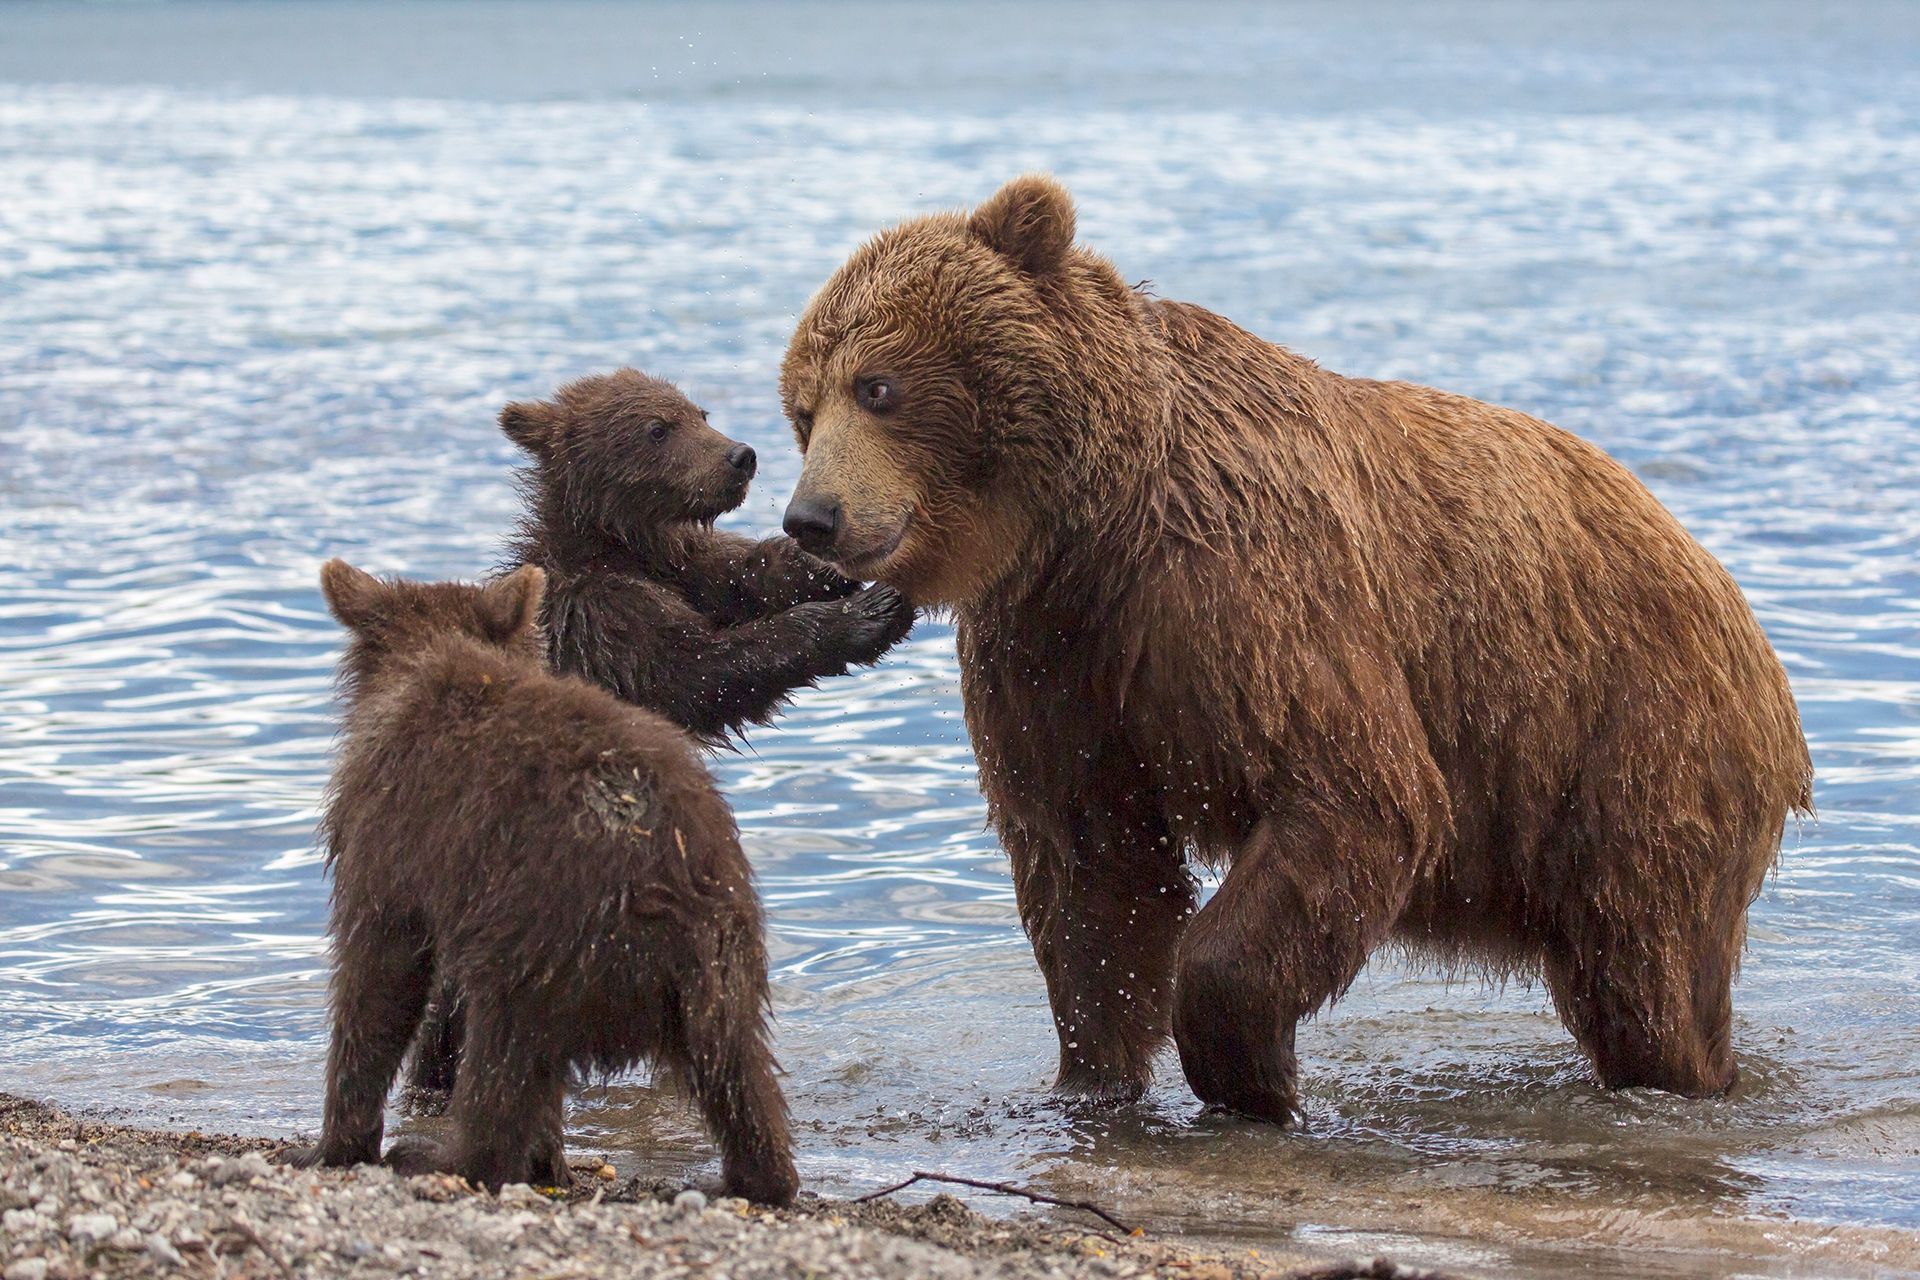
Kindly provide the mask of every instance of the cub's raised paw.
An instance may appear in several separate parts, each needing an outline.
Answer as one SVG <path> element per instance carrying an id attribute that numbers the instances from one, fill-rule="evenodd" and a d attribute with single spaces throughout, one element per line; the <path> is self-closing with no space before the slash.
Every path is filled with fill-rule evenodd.
<path id="1" fill-rule="evenodd" d="M 874 661 L 910 632 L 915 619 L 914 609 L 910 602 L 891 586 L 875 585 L 864 589 L 844 602 L 843 606 L 854 619 L 854 661 L 865 663 Z"/>

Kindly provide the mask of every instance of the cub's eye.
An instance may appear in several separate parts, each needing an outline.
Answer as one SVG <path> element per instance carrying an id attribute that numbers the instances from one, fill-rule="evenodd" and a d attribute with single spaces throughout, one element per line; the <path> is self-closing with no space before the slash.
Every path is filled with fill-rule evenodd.
<path id="1" fill-rule="evenodd" d="M 652 420 L 647 425 L 647 436 L 656 443 L 664 440 L 668 434 L 669 430 L 668 424 L 661 420 Z"/>
<path id="2" fill-rule="evenodd" d="M 899 406 L 900 395 L 898 384 L 892 379 L 883 375 L 859 379 L 855 385 L 856 400 L 864 410 L 877 414 L 889 413 Z"/>

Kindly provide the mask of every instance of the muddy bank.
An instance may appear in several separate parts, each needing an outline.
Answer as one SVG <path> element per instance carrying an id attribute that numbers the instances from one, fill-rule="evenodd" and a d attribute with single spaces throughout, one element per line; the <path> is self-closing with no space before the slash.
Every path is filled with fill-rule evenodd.
<path id="1" fill-rule="evenodd" d="M 1329 1260 L 1248 1250 L 1217 1252 L 1141 1235 L 1122 1236 L 1094 1218 L 1084 1230 L 1056 1221 L 990 1219 L 945 1195 L 921 1204 L 837 1201 L 807 1195 L 793 1211 L 769 1212 L 671 1187 L 615 1177 L 610 1166 L 576 1165 L 577 1186 L 564 1197 L 511 1186 L 496 1198 L 444 1177 L 401 1179 L 382 1169 L 299 1172 L 269 1164 L 275 1140 L 138 1130 L 69 1115 L 27 1100 L 0 1094 L 0 1259 L 6 1280 L 75 1280 L 82 1276 L 203 1275 L 225 1277 L 359 1276 L 484 1277 L 843 1277 L 1023 1280 L 1110 1280 L 1115 1277 L 1183 1277 L 1187 1280 L 1329 1280 L 1362 1276 L 1441 1280 L 1440 1273 L 1383 1259 Z"/>

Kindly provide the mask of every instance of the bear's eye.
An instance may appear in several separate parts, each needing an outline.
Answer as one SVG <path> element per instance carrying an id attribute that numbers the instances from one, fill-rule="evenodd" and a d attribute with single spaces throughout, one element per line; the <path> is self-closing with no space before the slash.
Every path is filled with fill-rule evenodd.
<path id="1" fill-rule="evenodd" d="M 803 448 L 810 438 L 814 423 L 814 415 L 811 410 L 796 410 L 793 415 L 793 422 L 800 437 Z"/>
<path id="2" fill-rule="evenodd" d="M 655 419 L 649 422 L 646 428 L 648 437 L 656 443 L 664 440 L 669 432 L 669 425 L 664 421 Z"/>
<path id="3" fill-rule="evenodd" d="M 856 400 L 863 409 L 876 414 L 888 413 L 898 407 L 900 395 L 897 383 L 891 378 L 883 376 L 860 378 L 855 385 Z"/>

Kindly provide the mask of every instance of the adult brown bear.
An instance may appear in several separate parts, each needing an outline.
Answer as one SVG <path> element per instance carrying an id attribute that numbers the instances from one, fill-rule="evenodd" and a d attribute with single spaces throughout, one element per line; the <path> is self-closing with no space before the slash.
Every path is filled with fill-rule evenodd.
<path id="1" fill-rule="evenodd" d="M 1344 991 L 1374 949 L 1391 942 L 1493 972 L 1539 974 L 1604 1083 L 1710 1095 L 1734 1084 L 1729 999 L 1749 906 L 1776 856 L 1788 812 L 1810 805 L 1811 766 L 1785 675 L 1734 582 L 1629 473 L 1590 445 L 1527 415 L 1423 387 L 1340 377 L 1203 309 L 1132 290 L 1106 259 L 1074 246 L 1071 198 L 1049 178 L 1016 179 L 973 212 L 916 218 L 861 247 L 809 304 L 786 356 L 781 390 L 806 460 L 785 525 L 809 550 L 955 615 L 967 714 L 992 819 L 1011 858 L 1021 915 L 1046 978 L 1061 1045 L 1059 1088 L 1114 1099 L 1139 1095 L 1170 1029 L 1191 1087 L 1206 1103 L 1280 1122 L 1296 1107 L 1295 1023 Z M 1226 869 L 1222 887 L 1196 914 L 1189 859 Z"/>

